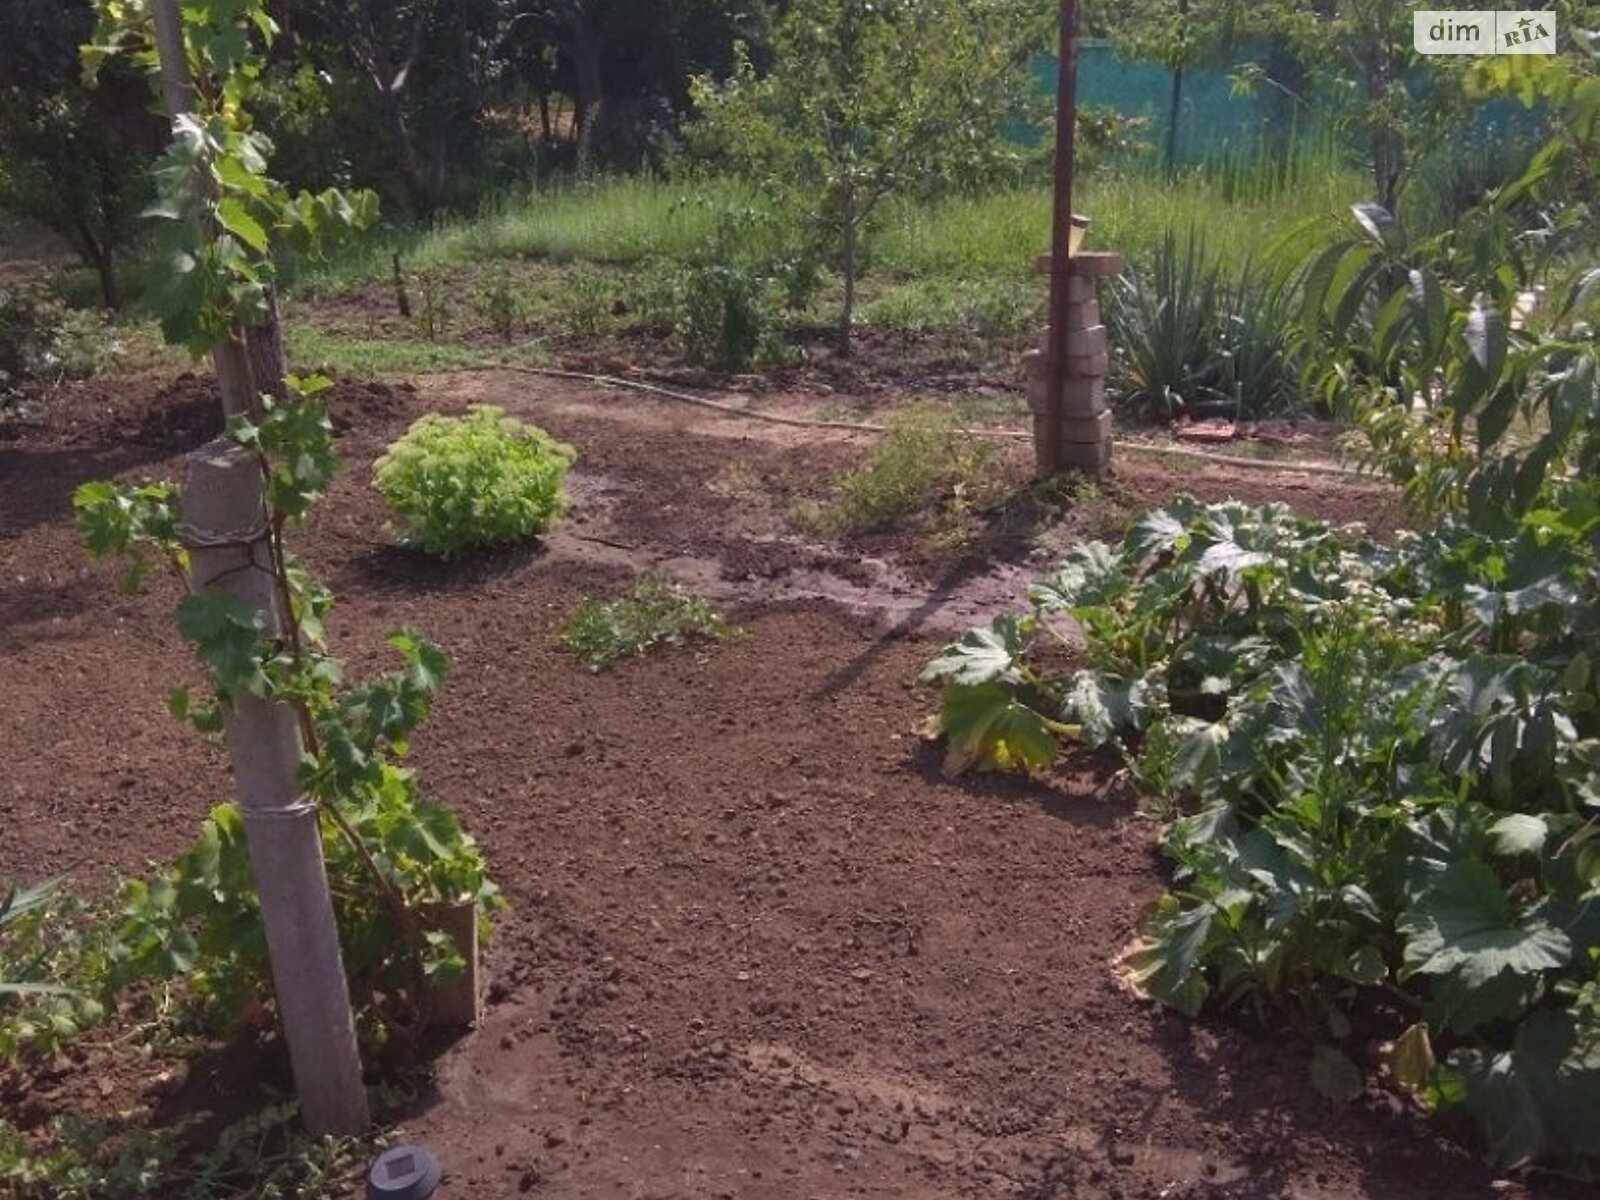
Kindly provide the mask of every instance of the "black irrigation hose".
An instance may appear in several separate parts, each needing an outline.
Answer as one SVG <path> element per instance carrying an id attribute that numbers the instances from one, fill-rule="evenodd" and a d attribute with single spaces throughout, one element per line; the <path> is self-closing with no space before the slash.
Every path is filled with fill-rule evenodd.
<path id="1" fill-rule="evenodd" d="M 887 433 L 887 427 L 876 423 L 817 420 L 759 412 L 647 382 L 585 372 L 514 365 L 486 365 L 404 372 L 415 375 L 514 373 L 592 383 L 597 385 L 629 389 L 741 418 L 798 428 L 826 429 L 875 434 Z M 1135 441 L 1117 440 L 1112 443 L 1119 450 L 1156 456 L 1176 457 L 1250 469 L 1337 476 L 1352 479 L 1370 479 L 1365 472 L 1328 463 L 1255 459 L 1178 447 L 1159 446 Z M 973 434 L 998 438 L 1031 440 L 1033 435 L 1028 431 L 978 428 L 970 430 Z"/>

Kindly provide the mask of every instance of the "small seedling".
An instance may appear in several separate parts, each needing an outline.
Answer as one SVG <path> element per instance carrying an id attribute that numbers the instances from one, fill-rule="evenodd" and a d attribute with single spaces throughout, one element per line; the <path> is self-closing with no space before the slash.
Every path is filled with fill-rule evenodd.
<path id="1" fill-rule="evenodd" d="M 725 642 L 744 638 L 746 632 L 729 624 L 706 599 L 683 587 L 646 574 L 638 578 L 626 594 L 610 602 L 586 597 L 561 631 L 561 644 L 596 673 L 624 658 L 639 655 L 659 644 L 682 646 L 694 641 Z"/>
<path id="2" fill-rule="evenodd" d="M 439 275 L 430 272 L 419 274 L 418 279 L 421 296 L 421 307 L 415 318 L 415 324 L 419 335 L 430 341 L 438 341 L 446 335 L 450 320 L 450 304 L 444 281 Z"/>
<path id="3" fill-rule="evenodd" d="M 491 272 L 473 298 L 474 307 L 504 343 L 511 343 L 517 324 L 526 317 L 526 306 L 516 291 L 509 273 L 502 268 Z"/>

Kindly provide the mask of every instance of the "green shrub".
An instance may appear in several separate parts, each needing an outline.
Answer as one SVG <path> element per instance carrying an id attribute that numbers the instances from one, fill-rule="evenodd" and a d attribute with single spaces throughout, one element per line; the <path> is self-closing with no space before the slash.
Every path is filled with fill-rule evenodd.
<path id="1" fill-rule="evenodd" d="M 590 268 L 579 268 L 568 272 L 561 278 L 560 309 L 560 322 L 569 334 L 582 337 L 596 337 L 604 334 L 617 324 L 615 312 L 619 298 L 616 277 L 612 272 Z"/>
<path id="2" fill-rule="evenodd" d="M 1600 1090 L 1600 680 L 1588 652 L 1600 632 L 1600 547 L 1594 539 L 1597 484 L 1558 475 L 1541 505 L 1499 531 L 1453 519 L 1389 548 L 1293 515 L 1285 506 L 1203 505 L 1186 498 L 1137 522 L 1120 545 L 1083 544 L 1031 590 L 1029 611 L 973 631 L 943 650 L 924 675 L 944 684 L 939 720 L 953 766 L 1043 770 L 1064 737 L 1117 746 L 1165 812 L 1179 812 L 1162 844 L 1174 867 L 1173 888 L 1143 924 L 1143 943 L 1125 964 L 1134 985 L 1191 1016 L 1207 1005 L 1277 1014 L 1312 1043 L 1311 1082 L 1335 1097 L 1360 1091 L 1363 1073 L 1346 1052 L 1357 1012 L 1392 1022 L 1391 1077 L 1426 1105 L 1470 1116 L 1499 1160 L 1593 1166 L 1600 1158 L 1594 1118 Z M 1081 670 L 1053 671 L 1037 649 L 1064 638 L 1067 622 L 1082 632 Z"/>
<path id="3" fill-rule="evenodd" d="M 862 466 L 844 474 L 835 482 L 834 493 L 818 515 L 819 529 L 830 535 L 856 535 L 885 530 L 920 512 L 961 519 L 984 482 L 984 473 L 993 456 L 993 445 L 965 430 L 952 410 L 929 404 L 916 406 L 890 419 L 887 430 Z"/>
<path id="4" fill-rule="evenodd" d="M 503 341 L 508 343 L 512 340 L 518 323 L 525 319 L 527 307 L 516 289 L 516 285 L 509 272 L 501 265 L 489 271 L 473 295 L 473 305 L 477 313 Z"/>
<path id="5" fill-rule="evenodd" d="M 707 600 L 682 587 L 647 575 L 638 579 L 623 597 L 607 602 L 591 597 L 585 599 L 561 631 L 561 644 L 592 670 L 599 672 L 624 658 L 640 654 L 659 644 L 683 645 L 692 640 L 725 641 L 740 637 L 743 632 L 729 625 Z"/>
<path id="6" fill-rule="evenodd" d="M 417 335 L 431 342 L 440 340 L 446 335 L 453 316 L 453 308 L 444 276 L 433 272 L 424 272 L 418 276 L 420 303 L 413 321 Z"/>
<path id="7" fill-rule="evenodd" d="M 105 366 L 118 347 L 101 315 L 70 309 L 41 288 L 33 287 L 0 288 L 0 403 L 13 396 L 24 382 L 35 379 L 49 382 L 90 376 Z"/>
<path id="8" fill-rule="evenodd" d="M 674 331 L 689 362 L 735 371 L 778 357 L 782 346 L 769 278 L 761 271 L 726 263 L 715 262 L 684 267 L 678 272 L 676 291 L 677 311 Z"/>
<path id="9" fill-rule="evenodd" d="M 470 550 L 515 545 L 545 532 L 565 510 L 564 478 L 577 453 L 537 427 L 526 425 L 493 406 L 473 406 L 464 417 L 431 414 L 420 419 L 374 464 L 374 483 L 392 512 L 402 521 L 408 539 L 428 553 L 448 560 Z"/>
<path id="10" fill-rule="evenodd" d="M 50 879 L 29 887 L 0 888 L 0 1065 L 21 1057 L 54 1054 L 83 1029 L 105 1017 L 112 946 L 104 927 L 79 899 L 61 889 L 60 880 Z"/>
<path id="11" fill-rule="evenodd" d="M 803 308 L 810 303 L 820 283 L 816 259 L 808 253 L 784 254 L 782 229 L 771 213 L 753 208 L 717 209 L 713 229 L 700 254 L 679 266 L 673 277 L 674 333 L 688 361 L 730 371 L 781 360 L 786 351 L 783 329 L 783 310 Z"/>

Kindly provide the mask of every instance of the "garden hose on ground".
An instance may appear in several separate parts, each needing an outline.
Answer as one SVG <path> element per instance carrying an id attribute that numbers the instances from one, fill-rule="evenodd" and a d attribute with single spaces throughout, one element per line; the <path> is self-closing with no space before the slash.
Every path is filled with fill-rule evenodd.
<path id="1" fill-rule="evenodd" d="M 643 381 L 571 370 L 513 365 L 485 365 L 406 372 L 418 376 L 464 374 L 512 373 L 562 379 L 633 390 L 736 417 L 792 427 L 879 434 L 887 432 L 887 426 L 873 423 L 809 419 L 765 413 Z M 1153 456 L 1174 457 L 1248 469 L 1335 476 L 1372 482 L 1368 473 L 1330 463 L 1246 458 L 1181 447 L 1163 446 L 1134 441 L 1116 440 L 1112 444 L 1119 450 Z M 1032 433 L 1023 430 L 972 428 L 970 433 L 996 438 L 1032 440 Z"/>

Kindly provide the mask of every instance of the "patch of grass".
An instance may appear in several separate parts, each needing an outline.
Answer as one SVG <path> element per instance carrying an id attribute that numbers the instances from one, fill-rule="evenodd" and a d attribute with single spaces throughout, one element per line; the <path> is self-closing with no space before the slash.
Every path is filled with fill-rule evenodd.
<path id="1" fill-rule="evenodd" d="M 952 409 L 932 404 L 920 404 L 895 415 L 863 465 L 842 475 L 835 483 L 832 497 L 815 514 L 814 525 L 828 536 L 849 536 L 882 531 L 895 527 L 914 514 L 928 515 L 947 533 L 951 526 L 964 526 L 975 497 L 986 484 L 986 470 L 995 455 L 994 445 L 964 429 Z"/>
<path id="2" fill-rule="evenodd" d="M 708 600 L 683 587 L 647 574 L 638 578 L 624 595 L 608 602 L 588 596 L 561 630 L 561 644 L 594 672 L 604 670 L 625 658 L 639 655 L 660 644 L 683 646 L 695 641 L 725 642 L 745 637 L 745 632 L 729 624 Z"/>
<path id="3" fill-rule="evenodd" d="M 1044 320 L 1045 288 L 1032 278 L 992 276 L 957 278 L 938 276 L 891 283 L 863 306 L 860 319 L 866 324 L 918 333 L 959 329 L 986 340 L 1019 336 Z"/>
<path id="4" fill-rule="evenodd" d="M 1228 182 L 1191 174 L 1169 181 L 1140 174 L 1089 178 L 1075 196 L 1075 207 L 1092 218 L 1088 247 L 1111 249 L 1136 262 L 1157 250 L 1169 229 L 1202 228 L 1215 256 L 1230 266 L 1259 258 L 1263 248 L 1308 218 L 1338 214 L 1366 194 L 1365 180 L 1354 172 L 1329 170 L 1272 193 L 1241 196 Z M 880 223 L 873 247 L 875 268 L 910 279 L 943 278 L 973 280 L 983 277 L 1034 277 L 1033 262 L 1049 245 L 1051 194 L 1046 187 L 1008 189 L 933 203 L 903 202 L 889 207 Z"/>
<path id="5" fill-rule="evenodd" d="M 369 237 L 324 265 L 309 269 L 305 281 L 319 287 L 350 280 L 376 281 L 391 276 L 391 255 L 398 250 L 406 270 L 435 271 L 455 265 L 496 259 L 543 258 L 561 262 L 631 264 L 654 258 L 688 261 L 712 237 L 717 210 L 732 207 L 765 208 L 765 203 L 753 187 L 735 180 L 697 179 L 676 185 L 640 176 L 510 195 L 488 204 L 474 217 L 448 221 L 431 230 L 394 232 L 387 238 Z"/>
<path id="6" fill-rule="evenodd" d="M 436 343 L 404 338 L 365 338 L 329 333 L 300 321 L 286 325 L 287 355 L 292 364 L 300 368 L 316 368 L 340 374 L 367 376 L 415 371 L 459 369 L 514 362 L 523 365 L 539 365 L 547 359 L 537 344 L 531 343 L 492 353 L 453 343 Z"/>
<path id="7" fill-rule="evenodd" d="M 1024 429 L 1030 424 L 1031 416 L 1026 397 L 1019 392 L 982 391 L 955 395 L 949 399 L 957 418 L 965 425 L 1001 428 Z"/>
<path id="8" fill-rule="evenodd" d="M 426 272 L 493 260 L 537 258 L 560 262 L 632 265 L 654 260 L 694 262 L 718 231 L 719 212 L 742 211 L 770 215 L 770 204 L 753 186 L 735 179 L 696 179 L 673 183 L 638 176 L 508 195 L 486 205 L 476 216 L 448 221 L 430 230 L 393 231 L 386 237 L 367 237 L 323 265 L 306 267 L 301 283 L 325 291 L 353 281 L 386 281 L 392 273 L 391 255 L 398 250 L 407 272 Z M 1225 263 L 1243 262 L 1270 240 L 1310 216 L 1335 214 L 1366 193 L 1362 175 L 1330 165 L 1326 170 L 1297 172 L 1279 187 L 1243 187 L 1233 175 L 1195 172 L 1170 180 L 1138 172 L 1089 178 L 1080 188 L 1078 207 L 1093 218 L 1090 245 L 1114 249 L 1136 260 L 1159 245 L 1167 230 L 1199 226 Z M 908 199 L 889 205 L 876 222 L 870 246 L 871 271 L 903 280 L 975 281 L 986 278 L 1034 279 L 1033 258 L 1048 247 L 1052 195 L 1048 187 L 1032 185 L 931 202 Z M 778 250 L 789 224 L 781 219 L 746 222 L 747 250 L 755 258 Z"/>

